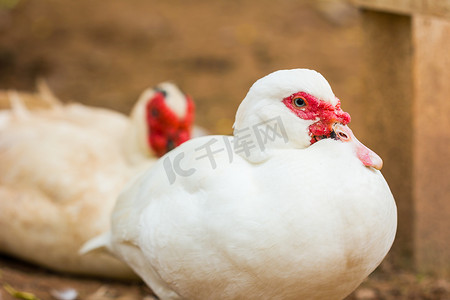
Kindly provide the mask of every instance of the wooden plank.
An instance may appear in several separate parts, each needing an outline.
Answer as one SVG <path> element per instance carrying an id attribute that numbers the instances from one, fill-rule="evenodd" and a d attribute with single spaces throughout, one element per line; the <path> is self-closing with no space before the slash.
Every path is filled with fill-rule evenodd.
<path id="1" fill-rule="evenodd" d="M 444 18 L 450 18 L 450 0 L 350 0 L 353 4 L 362 8 L 400 14 L 406 14 L 410 15 L 417 14 L 433 16 Z"/>
<path id="2" fill-rule="evenodd" d="M 368 9 L 394 13 L 403 14 L 413 14 L 414 12 L 418 12 L 423 10 L 423 0 L 351 0 L 357 6 Z"/>
<path id="3" fill-rule="evenodd" d="M 413 19 L 414 45 L 414 95 L 414 150 L 413 195 L 416 214 L 415 218 L 414 257 L 418 271 L 436 273 L 440 275 L 450 275 L 450 204 L 449 200 L 450 190 L 450 129 L 450 103 L 449 99 L 450 91 L 450 56 L 448 55 L 450 47 L 450 20 L 418 16 Z"/>
<path id="4" fill-rule="evenodd" d="M 363 107 L 367 114 L 365 136 L 370 135 L 371 148 L 383 158 L 385 165 L 382 171 L 390 186 L 397 203 L 399 220 L 397 235 L 391 254 L 391 261 L 396 265 L 402 267 L 414 266 L 417 271 L 442 275 L 450 275 L 450 205 L 448 199 L 450 192 L 450 130 L 450 102 L 448 98 L 450 94 L 450 57 L 447 53 L 450 48 L 450 20 L 420 15 L 414 17 L 371 10 L 363 10 L 363 22 L 366 70 L 364 77 L 365 87 Z"/>
<path id="5" fill-rule="evenodd" d="M 412 107 L 413 91 L 412 62 L 413 58 L 411 17 L 368 10 L 363 10 L 362 17 L 364 33 L 365 67 L 364 75 L 365 91 L 362 99 L 366 116 L 366 136 L 370 137 L 370 148 L 382 157 L 384 164 L 382 172 L 390 186 L 397 203 L 399 219 L 397 234 L 395 242 L 390 254 L 390 260 L 397 266 L 405 268 L 411 267 L 413 262 L 414 212 L 412 189 L 413 181 L 413 133 L 411 129 L 413 122 Z"/>

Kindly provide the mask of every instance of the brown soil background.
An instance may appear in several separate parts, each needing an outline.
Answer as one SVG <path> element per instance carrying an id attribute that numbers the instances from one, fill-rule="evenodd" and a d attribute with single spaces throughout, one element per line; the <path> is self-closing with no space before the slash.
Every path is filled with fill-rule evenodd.
<path id="1" fill-rule="evenodd" d="M 45 78 L 57 96 L 64 101 L 76 101 L 91 105 L 106 107 L 128 113 L 141 91 L 162 81 L 173 80 L 193 97 L 197 105 L 197 123 L 214 133 L 229 134 L 236 110 L 251 84 L 257 79 L 275 70 L 300 67 L 318 70 L 328 79 L 335 93 L 342 101 L 342 107 L 352 115 L 352 128 L 356 135 L 364 129 L 364 112 L 358 104 L 363 100 L 361 70 L 363 64 L 361 18 L 358 11 L 349 6 L 342 6 L 330 1 L 259 0 L 217 1 L 195 0 L 191 1 L 97 0 L 60 1 L 54 0 L 0 0 L 0 89 L 34 90 L 36 78 Z M 131 284 L 62 275 L 20 262 L 8 257 L 0 257 L 0 285 L 9 284 L 18 290 L 31 292 L 41 299 L 53 299 L 50 292 L 68 287 L 77 289 L 80 299 L 142 299 L 152 292 L 142 284 Z M 348 299 L 450 299 L 450 280 L 396 269 L 386 262 Z M 0 288 L 0 300 L 13 299 L 4 288 Z M 370 140 L 362 138 L 363 142 L 370 146 Z"/>

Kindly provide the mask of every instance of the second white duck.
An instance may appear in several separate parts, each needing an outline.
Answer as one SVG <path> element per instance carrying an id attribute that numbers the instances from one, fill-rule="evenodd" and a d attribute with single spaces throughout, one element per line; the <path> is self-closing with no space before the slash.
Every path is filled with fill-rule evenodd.
<path id="1" fill-rule="evenodd" d="M 38 264 L 54 270 L 82 274 L 124 278 L 135 277 L 132 271 L 120 261 L 106 255 L 78 256 L 78 249 L 89 239 L 109 229 L 110 214 L 120 191 L 128 180 L 156 161 L 158 157 L 190 138 L 193 119 L 193 102 L 172 83 L 162 83 L 155 88 L 146 90 L 138 100 L 129 118 L 114 111 L 77 104 L 64 105 L 55 101 L 53 107 L 48 109 L 26 110 L 17 98 L 13 110 L 0 110 L 0 251 Z M 19 96 L 12 94 L 13 100 Z"/>

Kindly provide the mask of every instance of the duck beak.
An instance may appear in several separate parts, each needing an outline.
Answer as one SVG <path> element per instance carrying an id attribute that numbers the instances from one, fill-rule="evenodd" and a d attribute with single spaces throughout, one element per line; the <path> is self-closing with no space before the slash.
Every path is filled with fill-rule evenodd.
<path id="1" fill-rule="evenodd" d="M 372 167 L 378 170 L 381 170 L 383 163 L 382 159 L 374 152 L 359 141 L 354 135 L 352 131 L 348 126 L 337 123 L 333 125 L 333 130 L 335 134 L 335 138 L 343 142 L 347 142 L 352 144 L 355 150 L 356 154 L 358 158 L 364 165 L 368 167 Z"/>

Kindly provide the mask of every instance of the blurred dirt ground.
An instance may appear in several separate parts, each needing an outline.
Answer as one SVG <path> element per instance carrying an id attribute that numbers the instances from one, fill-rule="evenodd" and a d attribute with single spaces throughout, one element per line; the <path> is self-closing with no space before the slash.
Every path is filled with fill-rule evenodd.
<path id="1" fill-rule="evenodd" d="M 75 101 L 97 106 L 104 106 L 127 113 L 141 91 L 162 81 L 173 80 L 195 99 L 197 106 L 197 123 L 209 129 L 213 133 L 230 134 L 236 108 L 252 83 L 257 79 L 277 69 L 304 67 L 318 70 L 328 79 L 335 93 L 343 101 L 343 108 L 352 114 L 352 127 L 356 135 L 364 126 L 364 113 L 360 107 L 362 82 L 360 77 L 362 65 L 360 17 L 358 11 L 349 6 L 338 4 L 333 0 L 307 1 L 294 0 L 180 1 L 114 0 L 110 1 L 88 0 L 69 1 L 53 0 L 0 0 L 0 89 L 35 90 L 36 78 L 45 78 L 57 96 L 64 101 Z M 69 276 L 55 273 L 3 256 L 0 260 L 0 300 L 13 299 L 11 287 L 18 291 L 27 291 L 33 295 L 21 295 L 30 299 L 55 299 L 51 292 L 72 288 L 78 292 L 78 299 L 150 299 L 151 291 L 141 283 L 131 284 Z M 386 261 L 349 299 L 450 299 L 450 280 L 395 269 Z M 0 98 L 0 107 L 8 104 Z"/>
<path id="2" fill-rule="evenodd" d="M 103 280 L 65 275 L 51 272 L 35 266 L 30 265 L 8 257 L 0 257 L 0 285 L 4 288 L 0 290 L 0 300 L 17 299 L 9 294 L 4 287 L 8 285 L 21 292 L 31 292 L 33 296 L 21 299 L 33 300 L 58 299 L 51 294 L 71 288 L 76 291 L 79 299 L 88 300 L 154 300 L 151 290 L 142 283 L 126 283 L 108 280 Z M 432 300 L 436 299 L 443 300 L 450 300 L 450 284 L 448 280 L 435 278 L 403 271 L 383 270 L 387 267 L 382 267 L 375 272 L 350 296 L 345 300 L 390 300 L 405 299 L 412 300 L 421 299 Z"/>

